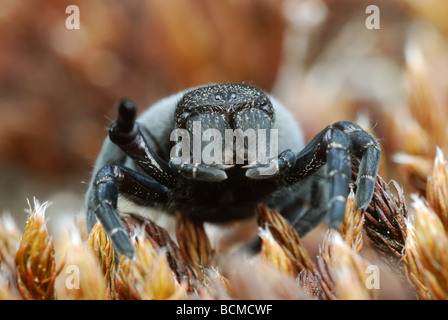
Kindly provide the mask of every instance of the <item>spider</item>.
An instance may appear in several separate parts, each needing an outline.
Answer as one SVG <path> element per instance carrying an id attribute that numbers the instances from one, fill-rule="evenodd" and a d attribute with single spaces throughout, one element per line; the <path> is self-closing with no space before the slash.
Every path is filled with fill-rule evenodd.
<path id="1" fill-rule="evenodd" d="M 110 127 L 108 136 L 96 161 L 92 178 L 86 195 L 87 215 L 87 226 L 90 231 L 98 220 L 112 239 L 115 248 L 119 253 L 131 257 L 135 250 L 120 219 L 123 214 L 139 212 L 136 208 L 154 208 L 173 214 L 178 211 L 193 219 L 206 222 L 221 223 L 244 219 L 253 216 L 260 204 L 279 211 L 302 237 L 325 218 L 328 227 L 337 227 L 343 222 L 351 175 L 351 157 L 361 159 L 357 180 L 356 203 L 358 208 L 366 209 L 372 199 L 381 151 L 376 139 L 355 123 L 343 121 L 328 126 L 305 145 L 300 127 L 286 108 L 275 98 L 252 85 L 235 83 L 205 85 L 186 90 L 163 99 L 151 107 L 138 118 L 136 103 L 124 98 L 118 105 L 118 117 Z M 260 141 L 264 139 L 269 141 L 261 149 L 274 146 L 282 152 L 259 159 L 249 158 L 251 145 L 247 134 L 240 143 L 232 143 L 239 135 L 230 136 L 232 141 L 222 141 L 229 132 L 250 132 Z M 202 161 L 195 153 L 204 153 L 211 143 L 215 146 L 211 162 Z M 184 133 L 183 138 L 172 136 L 176 129 Z M 212 142 L 204 137 L 207 132 L 214 133 Z M 179 145 L 180 141 L 185 139 L 194 143 Z M 204 135 L 199 139 L 193 136 L 198 133 Z"/>

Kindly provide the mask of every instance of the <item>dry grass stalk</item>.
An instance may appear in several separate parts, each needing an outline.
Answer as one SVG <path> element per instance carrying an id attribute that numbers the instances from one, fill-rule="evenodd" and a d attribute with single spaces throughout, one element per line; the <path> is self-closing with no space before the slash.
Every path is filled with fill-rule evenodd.
<path id="1" fill-rule="evenodd" d="M 398 153 L 393 156 L 393 160 L 398 163 L 407 176 L 409 183 L 419 191 L 424 191 L 426 187 L 428 175 L 431 173 L 432 165 L 432 160 L 426 156 L 416 155 L 412 155 L 404 153 Z M 407 135 L 405 138 L 415 142 L 416 140 L 413 136 Z"/>
<path id="2" fill-rule="evenodd" d="M 323 245 L 319 247 L 319 253 L 317 257 L 317 266 L 319 271 L 318 276 L 324 299 L 333 300 L 337 299 L 335 285 L 334 281 L 332 277 L 332 273 L 330 261 L 330 247 L 328 243 L 329 239 L 328 235 L 324 238 Z"/>
<path id="3" fill-rule="evenodd" d="M 288 250 L 286 249 L 276 241 L 268 228 L 264 229 L 260 228 L 259 232 L 259 236 L 262 241 L 261 252 L 261 256 L 263 260 L 271 264 L 276 268 L 281 271 L 294 277 L 297 275 L 297 267 L 295 266 L 294 259 Z"/>
<path id="4" fill-rule="evenodd" d="M 16 291 L 16 289 L 9 280 L 8 278 L 0 276 L 0 300 L 20 300 L 21 298 L 20 294 Z"/>
<path id="5" fill-rule="evenodd" d="M 57 275 L 54 246 L 46 227 L 45 218 L 45 213 L 48 203 L 40 204 L 35 200 L 34 205 L 34 209 L 30 208 L 30 212 L 22 239 L 18 250 L 15 256 L 16 282 L 17 287 L 23 299 L 50 300 L 56 298 L 54 287 L 54 283 Z"/>
<path id="6" fill-rule="evenodd" d="M 228 299 L 231 292 L 231 285 L 227 279 L 220 272 L 214 255 L 215 251 L 212 247 L 209 239 L 206 233 L 202 222 L 194 221 L 179 212 L 176 216 L 176 236 L 180 251 L 188 264 L 195 273 L 195 277 L 198 279 L 199 283 L 195 283 L 195 291 L 199 292 L 199 297 L 204 298 L 221 298 Z"/>
<path id="7" fill-rule="evenodd" d="M 446 142 L 446 125 L 448 122 L 448 114 L 442 98 L 438 96 L 443 90 L 444 84 L 433 80 L 432 76 L 434 71 L 426 51 L 421 43 L 416 40 L 409 40 L 405 49 L 408 102 L 408 106 L 411 113 L 425 131 L 429 143 L 422 145 L 416 154 L 425 155 L 433 158 L 435 145 L 439 145 L 444 146 Z"/>
<path id="8" fill-rule="evenodd" d="M 204 281 L 207 277 L 205 269 L 209 267 L 215 250 L 212 247 L 204 229 L 203 223 L 190 220 L 179 212 L 176 216 L 176 236 L 180 251 L 185 259 L 195 270 L 197 278 Z"/>
<path id="9" fill-rule="evenodd" d="M 147 238 L 155 249 L 163 249 L 166 253 L 169 265 L 174 273 L 179 283 L 183 283 L 186 280 L 189 285 L 187 289 L 191 291 L 194 290 L 194 283 L 196 278 L 191 266 L 188 263 L 183 256 L 178 246 L 171 238 L 169 234 L 166 230 L 150 220 L 136 216 L 130 215 L 122 218 L 123 223 L 127 226 L 128 230 L 131 234 L 137 233 L 138 234 L 142 232 L 141 238 Z"/>
<path id="10" fill-rule="evenodd" d="M 104 275 L 104 277 L 106 288 L 106 299 L 115 300 L 115 254 L 111 239 L 109 237 L 100 223 L 97 223 L 92 229 L 89 236 L 87 241 L 90 247 L 95 255 L 98 259 L 100 264 L 101 270 Z"/>
<path id="11" fill-rule="evenodd" d="M 291 227 L 287 220 L 282 217 L 277 211 L 268 209 L 264 206 L 260 206 L 257 213 L 259 228 L 259 235 L 262 241 L 261 255 L 263 259 L 285 274 L 295 277 L 299 286 L 307 297 L 314 299 L 320 299 L 325 296 L 320 281 L 321 276 L 318 272 L 307 251 L 302 244 L 300 238 L 295 229 Z"/>
<path id="12" fill-rule="evenodd" d="M 9 264 L 14 258 L 16 252 L 20 244 L 21 239 L 22 235 L 15 223 L 12 217 L 8 214 L 4 214 L 0 219 L 0 265 L 8 263 Z"/>
<path id="13" fill-rule="evenodd" d="M 405 221 L 408 214 L 404 193 L 401 187 L 393 180 L 390 181 L 397 194 L 397 198 L 392 192 L 387 183 L 378 175 L 376 180 L 374 193 L 372 201 L 369 206 L 364 212 L 365 217 L 364 226 L 364 230 L 367 235 L 370 242 L 376 250 L 386 258 L 386 259 L 396 270 L 402 270 L 402 252 L 406 238 L 406 225 Z M 353 173 L 355 180 L 357 175 L 357 165 L 355 162 Z"/>
<path id="14" fill-rule="evenodd" d="M 235 299 L 254 300 L 279 299 L 307 299 L 309 298 L 298 285 L 296 280 L 288 274 L 274 266 L 271 262 L 267 261 L 260 256 L 257 256 L 250 260 L 245 259 L 239 255 L 226 260 L 224 264 L 224 272 L 232 285 L 232 291 L 231 298 Z"/>
<path id="15" fill-rule="evenodd" d="M 295 229 L 290 226 L 286 219 L 283 218 L 277 211 L 268 209 L 264 206 L 259 206 L 257 213 L 259 227 L 263 230 L 265 227 L 273 237 L 266 236 L 264 242 L 272 242 L 273 241 L 279 245 L 284 254 L 279 254 L 279 258 L 284 255 L 291 261 L 295 271 L 295 275 L 297 275 L 304 269 L 310 270 L 314 274 L 315 267 L 307 251 L 302 244 L 300 238 Z M 274 250 L 272 253 L 276 252 L 276 245 L 272 243 L 268 243 Z M 286 267 L 287 263 L 285 262 L 282 264 Z"/>
<path id="16" fill-rule="evenodd" d="M 427 178 L 431 173 L 433 159 L 437 145 L 443 149 L 448 148 L 446 136 L 446 124 L 448 123 L 447 98 L 445 94 L 447 82 L 443 77 L 439 77 L 447 67 L 445 62 L 447 53 L 444 37 L 437 30 L 426 27 L 422 28 L 413 28 L 407 38 L 405 49 L 406 64 L 404 70 L 405 87 L 407 96 L 406 109 L 399 114 L 393 110 L 391 115 L 395 125 L 391 125 L 387 134 L 388 140 L 393 142 L 390 146 L 400 154 L 395 155 L 394 160 L 401 164 L 405 175 L 409 183 L 409 187 L 415 187 L 420 192 L 424 193 L 426 189 Z"/>
<path id="17" fill-rule="evenodd" d="M 225 277 L 223 275 L 217 267 L 212 267 L 207 270 L 207 275 L 208 281 L 206 286 L 209 296 L 218 299 L 222 298 L 229 299 L 231 294 L 233 290 L 232 285 L 229 280 Z"/>
<path id="18" fill-rule="evenodd" d="M 297 278 L 297 280 L 300 286 L 303 290 L 306 295 L 314 299 L 322 299 L 323 297 L 323 293 L 321 284 L 320 275 L 318 277 L 309 270 L 303 269 L 299 274 Z"/>
<path id="19" fill-rule="evenodd" d="M 363 236 L 362 232 L 364 223 L 364 215 L 362 210 L 356 208 L 356 204 L 355 195 L 352 188 L 347 198 L 346 209 L 343 223 L 338 231 L 342 236 L 345 242 L 357 252 L 361 251 L 363 244 Z"/>
<path id="20" fill-rule="evenodd" d="M 319 269 L 321 273 L 321 286 L 327 298 L 332 299 L 354 300 L 369 299 L 374 298 L 374 292 L 366 287 L 367 276 L 366 271 L 368 264 L 352 247 L 345 242 L 340 234 L 334 230 L 327 233 L 327 236 L 320 251 L 320 256 L 318 260 L 319 265 Z"/>
<path id="21" fill-rule="evenodd" d="M 121 256 L 119 260 L 118 265 L 116 271 L 116 286 L 115 284 L 116 293 L 115 298 L 119 300 L 139 300 L 139 295 L 133 291 L 136 291 L 127 280 L 130 273 L 131 264 L 131 260 L 124 256 Z"/>
<path id="22" fill-rule="evenodd" d="M 414 225 L 410 222 L 407 223 L 409 236 L 407 240 L 403 257 L 405 262 L 406 270 L 409 280 L 421 299 L 448 299 L 448 235 L 441 220 L 435 212 L 421 199 L 414 195 L 412 205 L 415 212 L 414 221 Z"/>
<path id="23" fill-rule="evenodd" d="M 157 252 L 149 239 L 141 238 L 134 243 L 136 248 L 135 256 L 131 259 L 124 257 L 120 259 L 117 272 L 117 293 L 118 299 L 133 300 L 153 300 L 180 299 L 184 298 L 186 293 L 185 289 L 186 285 L 182 286 L 178 283 L 168 263 L 166 255 L 162 252 Z"/>
<path id="24" fill-rule="evenodd" d="M 406 277 L 408 282 L 412 287 L 418 297 L 421 299 L 427 300 L 430 299 L 429 293 L 427 288 L 423 281 L 423 276 L 420 270 L 422 267 L 416 255 L 418 252 L 416 240 L 415 229 L 411 222 L 409 220 L 407 231 L 407 236 L 404 250 L 403 255 L 404 269 Z"/>
<path id="25" fill-rule="evenodd" d="M 447 163 L 444 159 L 442 151 L 438 148 L 437 149 L 432 175 L 429 176 L 426 191 L 426 197 L 430 206 L 438 216 L 442 222 L 445 229 L 448 233 L 448 174 Z"/>
<path id="26" fill-rule="evenodd" d="M 0 299 L 17 299 L 19 296 L 15 283 L 15 265 L 14 261 L 15 255 L 20 244 L 22 235 L 10 214 L 4 214 L 0 219 Z"/>
<path id="27" fill-rule="evenodd" d="M 106 286 L 105 278 L 98 259 L 96 255 L 92 250 L 87 243 L 81 240 L 81 235 L 76 228 L 70 231 L 70 238 L 67 239 L 69 242 L 66 248 L 64 268 L 64 272 L 59 276 L 56 283 L 58 298 L 64 300 L 103 300 L 106 296 Z"/>

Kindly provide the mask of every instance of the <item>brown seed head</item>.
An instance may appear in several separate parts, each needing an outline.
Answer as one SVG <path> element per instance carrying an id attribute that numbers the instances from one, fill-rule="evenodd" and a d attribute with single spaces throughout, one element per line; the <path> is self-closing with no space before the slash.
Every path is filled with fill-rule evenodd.
<path id="1" fill-rule="evenodd" d="M 97 257 L 100 264 L 101 270 L 104 275 L 104 278 L 106 286 L 106 298 L 109 299 L 114 300 L 115 292 L 115 255 L 113 246 L 111 240 L 100 223 L 94 225 L 91 231 L 88 239 L 88 243 L 94 254 Z"/>
<path id="2" fill-rule="evenodd" d="M 15 256 L 16 276 L 16 283 L 21 296 L 25 299 L 49 300 L 55 298 L 54 282 L 57 275 L 54 247 L 46 226 L 45 217 L 45 213 L 48 203 L 40 205 L 35 199 L 34 208 L 30 212 L 20 246 Z"/>

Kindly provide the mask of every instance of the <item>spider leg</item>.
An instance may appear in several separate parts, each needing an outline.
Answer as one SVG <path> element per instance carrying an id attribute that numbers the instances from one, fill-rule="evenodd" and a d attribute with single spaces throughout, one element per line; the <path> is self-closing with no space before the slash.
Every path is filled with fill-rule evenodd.
<path id="1" fill-rule="evenodd" d="M 123 99 L 118 106 L 118 115 L 117 120 L 113 122 L 109 130 L 109 137 L 111 141 L 117 145 L 132 159 L 141 167 L 144 172 L 162 184 L 171 187 L 175 184 L 175 179 L 168 164 L 158 156 L 152 152 L 139 128 L 139 126 L 136 120 L 137 107 L 134 102 L 128 99 Z"/>
<path id="2" fill-rule="evenodd" d="M 227 175 L 224 170 L 232 166 L 221 165 L 217 166 L 211 166 L 206 164 L 200 163 L 186 163 L 179 157 L 175 157 L 170 160 L 169 165 L 172 169 L 180 174 L 184 177 L 191 180 L 205 181 L 210 182 L 219 182 L 227 179 Z"/>
<path id="3" fill-rule="evenodd" d="M 327 202 L 328 204 L 328 186 L 325 179 L 321 178 L 317 179 L 313 176 L 305 180 L 304 183 L 300 183 L 300 188 L 296 193 L 296 201 L 291 205 L 287 206 L 280 211 L 283 216 L 290 221 L 291 225 L 295 228 L 300 237 L 302 237 L 319 224 L 325 217 L 328 211 Z M 325 173 L 325 168 L 322 168 L 322 173 Z"/>
<path id="4" fill-rule="evenodd" d="M 328 209 L 327 224 L 332 227 L 338 227 L 342 222 L 344 217 L 346 201 L 349 191 L 349 184 L 351 176 L 351 155 L 361 158 L 361 163 L 358 175 L 356 199 L 357 207 L 361 209 L 366 209 L 372 198 L 374 191 L 374 185 L 378 169 L 381 151 L 377 142 L 374 138 L 355 123 L 347 122 L 338 122 L 333 125 L 329 126 L 325 129 L 297 156 L 292 175 L 298 177 L 306 176 L 314 172 L 320 166 L 325 162 L 327 167 L 327 175 L 330 186 Z M 306 162 L 301 161 L 306 158 Z"/>
<path id="5" fill-rule="evenodd" d="M 351 155 L 361 158 L 361 163 L 358 175 L 356 199 L 357 207 L 361 209 L 367 208 L 373 196 L 375 180 L 377 175 L 381 150 L 376 140 L 356 124 L 349 122 L 338 122 L 326 128 L 313 138 L 311 142 L 297 155 L 288 150 L 281 153 L 278 158 L 278 170 L 273 176 L 263 176 L 260 169 L 267 167 L 261 166 L 249 169 L 245 175 L 252 179 L 268 179 L 273 177 L 282 179 L 284 185 L 290 186 L 312 175 L 326 163 L 326 175 L 330 186 L 328 206 L 327 224 L 332 227 L 338 227 L 342 222 L 344 217 L 346 200 L 349 192 L 349 184 L 351 176 Z"/>
<path id="6" fill-rule="evenodd" d="M 311 230 L 317 226 L 324 219 L 328 212 L 328 186 L 325 177 L 325 168 L 323 168 L 315 174 L 319 177 L 311 176 L 305 179 L 298 184 L 291 186 L 289 192 L 285 193 L 280 191 L 276 194 L 274 194 L 272 199 L 265 204 L 270 208 L 278 210 L 283 217 L 288 220 L 290 224 L 297 232 L 300 237 L 304 236 Z M 258 237 L 250 241 L 241 249 L 250 253 L 258 253 L 261 249 L 261 239 Z"/>
<path id="7" fill-rule="evenodd" d="M 346 202 L 349 191 L 349 184 L 351 177 L 351 159 L 350 155 L 351 143 L 349 139 L 342 131 L 336 130 L 328 130 L 323 140 L 327 142 L 327 153 L 326 157 L 327 165 L 327 175 L 330 186 L 329 204 L 328 202 L 329 212 L 327 218 L 327 225 L 334 227 L 339 227 L 344 218 Z"/>
<path id="8" fill-rule="evenodd" d="M 363 209 L 367 208 L 373 196 L 375 183 L 381 154 L 381 150 L 376 140 L 369 134 L 356 124 L 349 122 L 338 122 L 335 126 L 339 127 L 348 136 L 352 143 L 352 149 L 355 156 L 361 158 L 357 181 L 356 203 L 358 208 Z"/>
<path id="9" fill-rule="evenodd" d="M 124 195 L 131 200 L 142 205 L 154 205 L 168 202 L 168 189 L 152 178 L 140 174 L 123 166 L 115 165 L 103 167 L 96 175 L 92 185 L 92 190 L 90 198 L 88 202 L 88 228 L 90 231 L 97 219 L 100 222 L 112 240 L 115 248 L 118 252 L 131 258 L 135 250 L 129 238 L 127 233 L 120 220 L 117 213 L 117 205 L 119 193 Z"/>

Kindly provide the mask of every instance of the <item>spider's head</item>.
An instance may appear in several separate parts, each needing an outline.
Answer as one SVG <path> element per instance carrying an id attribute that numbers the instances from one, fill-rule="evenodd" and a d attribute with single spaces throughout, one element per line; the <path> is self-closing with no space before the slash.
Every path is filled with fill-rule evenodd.
<path id="1" fill-rule="evenodd" d="M 275 113 L 271 102 L 267 95 L 261 90 L 253 86 L 242 84 L 214 84 L 199 87 L 187 92 L 178 103 L 175 114 L 175 121 L 176 129 L 184 129 L 188 131 L 192 140 L 199 132 L 201 139 L 201 151 L 213 140 L 220 138 L 224 157 L 227 138 L 231 134 L 235 135 L 239 133 L 244 135 L 244 146 L 234 143 L 232 149 L 232 153 L 236 154 L 239 148 L 244 147 L 244 157 L 247 161 L 248 144 L 251 144 L 249 136 L 258 141 L 261 131 L 266 132 L 265 140 L 269 135 L 269 130 L 273 127 L 275 120 Z M 191 150 L 193 153 L 193 144 L 191 144 Z"/>
<path id="2" fill-rule="evenodd" d="M 275 119 L 274 111 L 271 103 L 267 95 L 261 90 L 253 86 L 242 84 L 217 84 L 198 87 L 186 93 L 178 104 L 175 115 L 176 127 L 191 130 L 194 121 L 200 121 L 204 130 L 211 128 L 219 130 L 228 129 L 241 129 L 244 131 L 249 128 L 256 129 L 270 129 Z"/>

